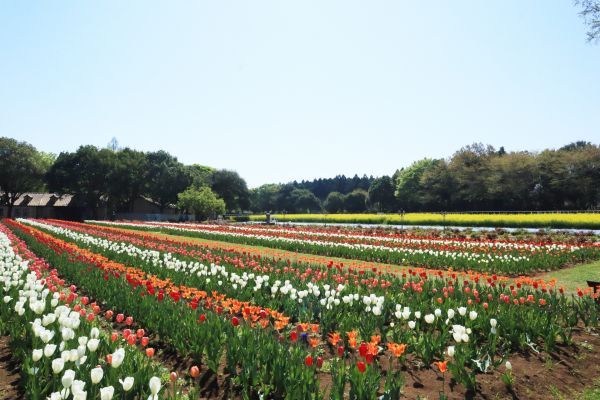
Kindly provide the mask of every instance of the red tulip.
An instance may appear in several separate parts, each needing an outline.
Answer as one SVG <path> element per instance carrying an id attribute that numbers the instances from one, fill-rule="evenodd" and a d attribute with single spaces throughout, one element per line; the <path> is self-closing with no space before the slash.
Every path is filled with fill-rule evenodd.
<path id="1" fill-rule="evenodd" d="M 323 363 L 323 359 L 320 355 L 318 358 L 317 356 L 317 367 L 320 368 L 322 367 Z"/>
<path id="2" fill-rule="evenodd" d="M 236 327 L 239 325 L 239 321 L 237 317 L 234 316 L 232 319 L 232 324 L 235 328 Z"/>
<path id="3" fill-rule="evenodd" d="M 366 364 L 364 362 L 360 361 L 358 361 L 356 365 L 357 365 L 358 370 L 362 373 L 364 373 L 366 369 Z"/>
<path id="4" fill-rule="evenodd" d="M 367 353 L 367 347 L 366 343 L 362 342 L 360 346 L 359 347 L 359 353 L 361 357 L 365 357 Z"/>
<path id="5" fill-rule="evenodd" d="M 170 381 L 174 383 L 175 382 L 177 381 L 177 373 L 175 372 L 171 372 L 169 377 Z"/>
<path id="6" fill-rule="evenodd" d="M 137 330 L 136 334 L 138 338 L 142 338 L 143 337 L 145 333 L 144 329 L 141 329 L 141 328 Z"/>
<path id="7" fill-rule="evenodd" d="M 339 346 L 337 349 L 337 353 L 339 357 L 343 357 L 344 353 L 344 348 L 343 346 Z"/>
<path id="8" fill-rule="evenodd" d="M 111 336 L 111 340 L 113 343 L 118 340 L 118 333 L 114 332 L 113 332 Z"/>
<path id="9" fill-rule="evenodd" d="M 113 311 L 111 310 L 107 310 L 105 314 L 105 318 L 108 320 L 112 319 L 113 315 Z"/>
<path id="10" fill-rule="evenodd" d="M 134 336 L 133 334 L 128 336 L 127 341 L 130 345 L 135 345 L 136 341 L 137 340 L 135 334 Z"/>
<path id="11" fill-rule="evenodd" d="M 206 320 L 206 316 L 205 314 L 201 314 L 199 318 L 200 323 L 201 322 L 204 322 Z"/>
<path id="12" fill-rule="evenodd" d="M 296 342 L 298 336 L 296 331 L 292 331 L 290 334 L 290 339 L 292 342 Z"/>
<path id="13" fill-rule="evenodd" d="M 146 348 L 146 355 L 149 357 L 153 357 L 155 353 L 155 349 L 153 348 Z"/>
<path id="14" fill-rule="evenodd" d="M 117 315 L 116 319 L 117 323 L 122 323 L 125 318 L 123 314 L 117 314 Z"/>
<path id="15" fill-rule="evenodd" d="M 126 325 L 132 325 L 133 321 L 133 317 L 129 316 L 131 317 L 127 317 L 125 321 Z"/>
<path id="16" fill-rule="evenodd" d="M 313 357 L 311 355 L 307 355 L 309 356 L 306 356 L 305 361 L 305 365 L 309 367 L 311 367 L 313 364 Z"/>
<path id="17" fill-rule="evenodd" d="M 193 378 L 197 378 L 200 374 L 200 370 L 198 366 L 192 366 L 190 369 L 190 376 Z"/>

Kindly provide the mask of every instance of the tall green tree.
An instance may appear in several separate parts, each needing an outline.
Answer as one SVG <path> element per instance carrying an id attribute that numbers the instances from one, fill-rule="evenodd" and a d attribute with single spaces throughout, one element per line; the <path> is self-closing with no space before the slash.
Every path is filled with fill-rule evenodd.
<path id="1" fill-rule="evenodd" d="M 281 185 L 275 184 L 266 184 L 259 187 L 250 190 L 250 207 L 252 211 L 257 212 L 262 212 L 273 211 L 277 210 L 277 201 Z"/>
<path id="2" fill-rule="evenodd" d="M 412 212 L 422 210 L 422 193 L 421 178 L 427 170 L 435 166 L 437 160 L 429 159 L 423 159 L 413 163 L 413 164 L 397 173 L 396 190 L 395 195 L 398 200 L 398 204 L 401 209 Z"/>
<path id="3" fill-rule="evenodd" d="M 346 211 L 358 213 L 363 212 L 367 210 L 367 206 L 368 194 L 365 190 L 361 189 L 356 189 L 344 197 L 344 207 Z"/>
<path id="4" fill-rule="evenodd" d="M 292 191 L 290 195 L 290 199 L 292 203 L 292 207 L 295 212 L 303 213 L 308 212 L 308 213 L 321 211 L 322 208 L 320 200 L 310 191 L 307 189 L 299 189 L 297 188 Z"/>
<path id="5" fill-rule="evenodd" d="M 500 157 L 492 146 L 486 146 L 480 143 L 476 143 L 464 147 L 455 153 L 450 161 L 449 166 L 456 181 L 456 189 L 455 198 L 460 208 L 467 211 L 474 210 L 485 210 L 490 208 L 490 199 L 488 187 L 485 182 L 489 179 L 489 174 L 490 170 L 489 163 L 493 157 Z"/>
<path id="6" fill-rule="evenodd" d="M 111 192 L 111 178 L 116 162 L 116 154 L 110 149 L 99 149 L 94 146 L 88 145 L 79 147 L 76 152 L 62 152 L 51 167 L 46 175 L 48 187 L 50 191 L 75 195 L 83 205 L 89 209 L 94 217 L 98 216 L 97 212 L 98 208 L 109 203 Z"/>
<path id="7" fill-rule="evenodd" d="M 19 198 L 26 192 L 41 190 L 44 185 L 44 176 L 50 165 L 53 159 L 47 154 L 41 153 L 33 146 L 25 142 L 20 142 L 12 138 L 0 137 L 0 204 L 8 207 L 8 217 L 12 217 L 12 212 L 14 205 Z"/>
<path id="8" fill-rule="evenodd" d="M 396 199 L 394 195 L 395 188 L 391 177 L 387 176 L 383 176 L 374 180 L 373 181 L 368 190 L 369 202 L 379 211 L 392 211 L 394 208 L 396 203 Z"/>
<path id="9" fill-rule="evenodd" d="M 229 170 L 222 169 L 213 172 L 212 177 L 211 187 L 214 192 L 225 201 L 227 209 L 230 211 L 241 210 L 247 210 L 250 205 L 249 192 L 245 181 L 237 172 Z"/>
<path id="10" fill-rule="evenodd" d="M 135 200 L 147 191 L 147 180 L 148 160 L 145 153 L 128 148 L 115 151 L 115 163 L 110 173 L 109 186 L 110 197 L 118 211 L 123 211 L 132 212 Z"/>
<path id="11" fill-rule="evenodd" d="M 175 204 L 178 200 L 177 195 L 182 192 L 191 185 L 192 179 L 182 163 L 177 160 L 177 158 L 164 151 L 159 151 L 147 153 L 147 163 L 148 167 L 146 176 L 147 184 L 146 194 L 158 204 L 161 212 L 170 204 Z"/>
<path id="12" fill-rule="evenodd" d="M 330 213 L 338 213 L 344 211 L 344 196 L 342 193 L 335 191 L 329 193 L 323 205 L 326 211 Z"/>
<path id="13" fill-rule="evenodd" d="M 184 167 L 191 178 L 191 184 L 195 187 L 199 188 L 205 186 L 210 187 L 212 183 L 212 176 L 215 171 L 215 169 L 211 167 L 205 166 L 198 164 L 193 164 Z"/>

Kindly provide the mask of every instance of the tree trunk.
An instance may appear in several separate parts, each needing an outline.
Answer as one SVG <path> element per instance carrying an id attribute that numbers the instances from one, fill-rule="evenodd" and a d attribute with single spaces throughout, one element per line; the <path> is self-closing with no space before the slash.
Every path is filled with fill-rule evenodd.
<path id="1" fill-rule="evenodd" d="M 7 218 L 12 218 L 14 204 L 11 202 L 10 201 L 7 207 L 8 209 L 8 213 Z"/>

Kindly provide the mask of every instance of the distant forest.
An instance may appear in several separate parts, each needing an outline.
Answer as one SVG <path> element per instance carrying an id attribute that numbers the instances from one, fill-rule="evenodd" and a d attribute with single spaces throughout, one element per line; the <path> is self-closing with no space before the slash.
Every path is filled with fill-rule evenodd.
<path id="1" fill-rule="evenodd" d="M 463 147 L 447 159 L 421 159 L 405 168 L 397 170 L 391 175 L 374 178 L 370 176 L 348 178 L 341 174 L 333 178 L 278 184 L 266 184 L 250 191 L 251 209 L 256 212 L 269 211 L 302 213 L 307 212 L 352 212 L 379 211 L 383 212 L 452 211 L 504 211 L 594 209 L 600 207 L 600 146 L 584 141 L 579 141 L 567 145 L 557 150 L 507 152 L 503 147 L 497 148 L 477 143 Z"/>
<path id="2" fill-rule="evenodd" d="M 244 179 L 235 171 L 216 169 L 198 164 L 184 165 L 166 151 L 142 152 L 127 148 L 120 148 L 115 139 L 105 148 L 82 146 L 74 152 L 62 152 L 58 156 L 40 151 L 27 143 L 0 137 L 0 204 L 12 208 L 18 198 L 27 192 L 44 191 L 73 194 L 83 206 L 93 209 L 106 206 L 109 211 L 128 212 L 137 197 L 144 196 L 154 201 L 161 209 L 173 205 L 182 211 L 202 215 L 245 212 L 330 213 L 453 211 L 503 211 L 595 209 L 600 206 L 600 146 L 582 140 L 557 149 L 550 149 L 539 152 L 507 152 L 502 146 L 498 149 L 488 145 L 476 144 L 465 146 L 446 159 L 425 158 L 385 176 L 344 176 L 278 184 L 267 184 L 249 190 Z"/>

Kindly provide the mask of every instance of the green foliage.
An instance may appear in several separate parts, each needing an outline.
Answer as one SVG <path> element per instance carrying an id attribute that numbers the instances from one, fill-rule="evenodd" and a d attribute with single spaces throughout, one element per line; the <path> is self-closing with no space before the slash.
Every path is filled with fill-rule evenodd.
<path id="1" fill-rule="evenodd" d="M 293 210 L 296 212 L 309 212 L 321 211 L 321 202 L 313 193 L 306 189 L 294 189 L 290 194 L 290 199 L 293 206 Z"/>
<path id="2" fill-rule="evenodd" d="M 14 204 L 24 192 L 40 190 L 44 187 L 44 175 L 52 162 L 52 158 L 49 154 L 38 152 L 32 145 L 9 138 L 0 137 L 0 205 L 7 205 L 11 209 Z"/>
<path id="3" fill-rule="evenodd" d="M 225 202 L 216 196 L 209 187 L 194 188 L 196 187 L 191 187 L 183 192 L 178 194 L 178 199 L 177 206 L 184 211 L 195 214 L 197 220 L 202 220 L 218 214 L 224 214 L 225 210 Z"/>
<path id="4" fill-rule="evenodd" d="M 396 185 L 396 190 L 395 194 L 398 200 L 398 203 L 401 208 L 412 211 L 420 208 L 421 201 L 419 196 L 421 187 L 420 184 L 421 179 L 425 172 L 436 164 L 436 160 L 428 159 L 424 159 L 415 162 L 407 168 L 400 171 L 397 176 Z"/>
<path id="5" fill-rule="evenodd" d="M 191 178 L 192 182 L 191 184 L 196 187 L 211 186 L 212 176 L 215 171 L 215 169 L 211 167 L 197 164 L 193 164 L 188 166 L 184 166 L 187 172 Z"/>
<path id="6" fill-rule="evenodd" d="M 277 201 L 281 185 L 275 184 L 266 184 L 256 188 L 250 190 L 250 209 L 260 212 L 275 210 L 277 209 Z"/>
<path id="7" fill-rule="evenodd" d="M 368 190 L 369 200 L 374 207 L 379 211 L 392 211 L 396 203 L 396 200 L 394 196 L 394 184 L 392 180 L 389 176 L 384 176 L 374 180 Z"/>
<path id="8" fill-rule="evenodd" d="M 161 211 L 169 204 L 173 204 L 177 202 L 177 195 L 188 187 L 192 182 L 191 177 L 186 172 L 185 166 L 176 160 L 178 159 L 163 150 L 155 152 L 147 153 L 148 167 L 148 171 L 146 178 L 148 186 L 147 195 L 159 204 Z"/>
<path id="9" fill-rule="evenodd" d="M 46 176 L 49 190 L 60 193 L 68 193 L 77 196 L 83 205 L 94 209 L 106 203 L 111 192 L 111 176 L 116 160 L 115 153 L 108 149 L 99 149 L 94 146 L 81 146 L 75 153 L 62 152 L 49 170 Z"/>
<path id="10" fill-rule="evenodd" d="M 346 211 L 351 212 L 362 212 L 366 211 L 367 207 L 367 202 L 368 196 L 367 192 L 361 189 L 356 189 L 344 197 L 344 207 Z"/>
<path id="11" fill-rule="evenodd" d="M 329 193 L 324 203 L 324 207 L 327 212 L 332 213 L 336 213 L 340 212 L 344 210 L 344 195 L 339 192 L 333 192 Z"/>
<path id="12" fill-rule="evenodd" d="M 133 205 L 136 198 L 145 193 L 147 188 L 146 175 L 149 164 L 145 154 L 142 152 L 126 148 L 115 153 L 115 162 L 110 174 L 110 197 L 115 207 L 119 210 L 128 211 L 132 211 Z"/>
<path id="13" fill-rule="evenodd" d="M 225 201 L 227 210 L 231 211 L 248 209 L 250 202 L 249 193 L 246 182 L 240 176 L 237 172 L 223 169 L 214 171 L 211 178 L 211 187 L 214 192 Z"/>

